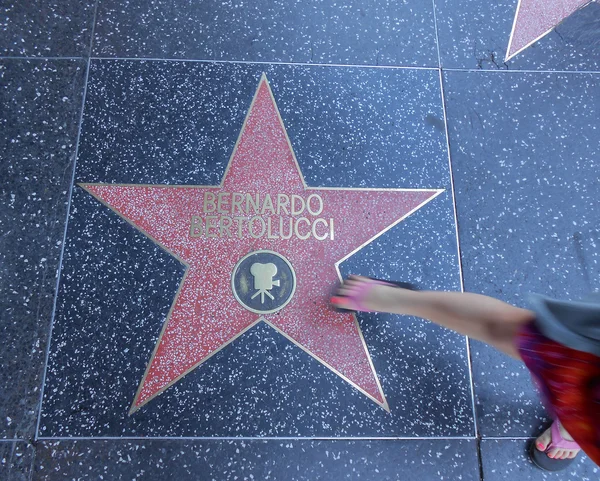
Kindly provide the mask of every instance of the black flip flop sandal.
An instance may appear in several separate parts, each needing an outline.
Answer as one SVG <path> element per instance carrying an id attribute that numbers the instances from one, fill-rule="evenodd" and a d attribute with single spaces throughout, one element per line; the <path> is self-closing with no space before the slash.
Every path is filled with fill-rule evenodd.
<path id="1" fill-rule="evenodd" d="M 566 449 L 571 450 L 580 449 L 579 445 L 573 441 L 565 440 L 560 433 L 558 426 L 558 421 L 554 421 L 551 426 L 552 432 L 552 441 L 547 447 L 545 451 L 538 450 L 535 445 L 535 440 L 533 440 L 529 447 L 529 455 L 532 462 L 540 469 L 553 472 L 560 471 L 568 468 L 577 458 L 577 457 L 569 459 L 555 459 L 548 457 L 547 453 L 549 449 L 554 448 Z"/>

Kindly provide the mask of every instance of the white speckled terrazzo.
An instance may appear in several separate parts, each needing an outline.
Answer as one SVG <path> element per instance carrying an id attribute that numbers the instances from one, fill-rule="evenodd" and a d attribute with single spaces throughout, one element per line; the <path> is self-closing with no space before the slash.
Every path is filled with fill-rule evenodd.
<path id="1" fill-rule="evenodd" d="M 44 437 L 145 435 L 150 436 L 390 436 L 468 435 L 473 430 L 465 338 L 417 321 L 383 315 L 379 321 L 362 313 L 358 319 L 382 394 L 372 390 L 356 356 L 343 361 L 353 348 L 349 332 L 335 355 L 333 336 L 324 352 L 317 341 L 346 317 L 322 317 L 320 304 L 337 280 L 333 264 L 355 248 L 346 242 L 365 233 L 366 239 L 405 214 L 400 211 L 394 218 L 391 192 L 368 208 L 393 215 L 371 234 L 366 223 L 354 236 L 347 230 L 353 220 L 355 203 L 369 202 L 378 191 L 363 192 L 323 191 L 323 216 L 335 218 L 337 236 L 328 247 L 319 241 L 305 254 L 303 242 L 257 238 L 248 249 L 275 249 L 293 262 L 298 278 L 298 298 L 267 321 L 305 349 L 306 353 L 266 326 L 259 324 L 202 363 L 130 417 L 128 412 L 144 370 L 182 278 L 184 266 L 117 217 L 117 212 L 171 251 L 191 267 L 186 286 L 192 285 L 196 262 L 191 256 L 208 255 L 215 259 L 215 294 L 198 304 L 206 312 L 225 305 L 223 321 L 240 307 L 229 293 L 229 262 L 235 263 L 242 254 L 231 256 L 243 240 L 222 238 L 205 254 L 168 236 L 187 214 L 168 215 L 166 208 L 156 209 L 155 226 L 164 210 L 167 230 L 154 228 L 135 213 L 159 200 L 129 198 L 125 189 L 111 191 L 108 182 L 123 182 L 145 184 L 164 183 L 165 166 L 178 167 L 168 185 L 201 185 L 214 176 L 212 165 L 223 171 L 245 112 L 237 113 L 238 126 L 213 121 L 226 136 L 211 144 L 218 147 L 229 138 L 229 149 L 201 150 L 208 136 L 199 124 L 193 129 L 179 110 L 197 104 L 193 114 L 202 119 L 224 117 L 241 104 L 241 85 L 252 96 L 261 74 L 255 67 L 155 62 L 134 64 L 118 61 L 100 61 L 92 65 L 76 178 L 85 188 L 116 211 L 110 211 L 77 187 L 73 198 L 70 226 L 49 364 L 40 432 Z M 436 73 L 425 71 L 358 71 L 283 66 L 270 68 L 267 74 L 301 172 L 307 171 L 308 196 L 312 187 L 351 187 L 358 169 L 363 169 L 360 187 L 379 188 L 443 189 L 450 184 L 443 132 L 430 119 L 442 117 Z M 441 190 L 439 195 L 342 264 L 342 272 L 353 266 L 360 272 L 413 280 L 423 287 L 457 289 L 459 281 L 450 193 Z M 239 163 L 253 143 L 242 139 L 223 184 L 226 190 L 259 188 L 271 172 L 284 189 L 297 189 L 298 173 L 291 160 L 262 160 L 242 179 Z M 219 111 L 211 113 L 212 99 L 203 93 L 203 83 L 216 77 L 225 93 Z M 333 152 L 328 129 L 342 139 L 361 134 L 363 145 L 358 151 L 338 145 Z M 163 128 L 187 137 L 188 150 L 172 144 L 165 145 L 160 133 Z M 357 168 L 341 171 L 320 155 L 315 142 L 328 147 L 322 150 Z M 159 352 L 154 365 L 174 370 L 185 360 Z M 155 384 L 166 375 L 165 368 L 152 367 L 149 372 Z M 339 99 L 322 107 L 324 98 L 336 96 L 353 97 L 348 106 Z M 184 309 L 188 294 L 184 287 L 173 309 Z M 124 90 L 111 88 L 117 80 L 127 91 L 127 103 L 117 102 Z M 188 238 L 189 221 L 181 235 L 199 246 L 210 240 Z M 327 373 L 327 365 L 350 381 L 350 386 Z M 180 327 L 170 327 L 164 333 L 175 343 Z M 387 93 L 400 97 L 397 104 L 380 101 Z M 155 395 L 139 386 L 142 403 Z M 307 255 L 329 260 L 317 268 Z M 427 105 L 415 103 L 426 93 L 433 95 Z M 374 404 L 384 396 L 390 412 Z M 350 204 L 336 204 L 345 196 L 354 195 Z M 312 318 L 319 319 L 312 335 L 308 329 Z M 182 327 L 176 310 L 168 318 Z M 252 114 L 248 121 L 248 133 L 255 128 Z M 175 84 L 187 87 L 165 90 L 163 86 Z M 187 94 L 191 102 L 171 100 Z M 373 213 L 371 225 L 377 225 L 380 214 Z M 406 337 L 406 325 L 412 325 L 412 335 Z M 156 155 L 142 155 L 137 146 Z M 309 323 L 303 328 L 295 327 L 301 320 Z M 333 255 L 317 254 L 322 247 Z M 284 162 L 292 162 L 289 176 Z M 172 341 L 162 337 L 161 347 Z M 321 118 L 311 114 L 321 108 Z M 195 195 L 188 188 L 181 195 Z M 422 256 L 435 261 L 418 262 Z M 178 162 L 167 161 L 177 154 Z M 106 369 L 114 375 L 101 376 Z"/>
<path id="2" fill-rule="evenodd" d="M 379 314 L 333 315 L 325 302 L 338 273 L 330 257 L 360 240 L 360 248 L 338 266 L 342 276 L 354 273 L 412 282 L 423 289 L 479 291 L 525 307 L 527 291 L 574 299 L 598 287 L 600 110 L 600 3 L 592 2 L 563 19 L 584 1 L 501 0 L 487 4 L 472 0 L 332 1 L 42 0 L 33 3 L 6 0 L 0 9 L 0 479 L 13 481 L 114 480 L 399 480 L 597 480 L 600 469 L 584 456 L 558 477 L 540 472 L 527 459 L 525 448 L 549 421 L 526 371 L 519 363 L 486 347 L 419 319 Z M 252 156 L 262 168 L 235 172 L 227 181 L 226 170 L 263 72 L 282 120 L 271 114 L 249 124 Z M 319 213 L 287 214 L 285 202 L 317 193 L 324 207 Z M 227 201 L 241 202 L 233 184 L 260 195 L 258 212 L 243 214 Z M 251 252 L 231 282 L 224 282 L 240 259 L 240 238 Z M 279 227 L 290 221 L 293 242 L 287 245 Z M 291 264 L 298 284 L 293 290 L 282 258 Z M 411 200 L 435 194 L 407 213 Z M 148 368 L 156 358 L 173 370 Z M 159 195 L 166 184 L 179 201 Z M 507 60 L 512 47 L 534 42 Z M 233 318 L 239 337 L 223 328 Z M 216 193 L 213 212 L 203 193 Z M 548 22 L 560 24 L 533 39 Z M 170 319 L 184 320 L 160 334 Z"/>
<path id="3" fill-rule="evenodd" d="M 600 168 L 600 127 L 595 120 L 600 114 L 600 79 L 597 75 L 514 74 L 456 73 L 446 74 L 448 112 L 465 282 L 465 289 L 481 292 L 526 307 L 528 293 L 535 292 L 559 298 L 576 299 L 599 287 L 600 269 L 598 215 L 600 204 L 599 174 Z M 528 435 L 539 430 L 545 414 L 524 367 L 476 342 L 473 352 L 474 371 L 482 433 L 492 436 Z"/>

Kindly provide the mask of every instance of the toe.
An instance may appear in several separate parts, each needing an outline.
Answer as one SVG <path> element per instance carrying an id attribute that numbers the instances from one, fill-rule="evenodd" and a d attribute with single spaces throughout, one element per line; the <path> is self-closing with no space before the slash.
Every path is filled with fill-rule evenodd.
<path id="1" fill-rule="evenodd" d="M 572 451 L 570 452 L 569 453 L 567 458 L 569 459 L 572 459 L 576 457 L 578 453 L 578 451 Z"/>
<path id="2" fill-rule="evenodd" d="M 345 284 L 336 289 L 335 294 L 337 295 L 344 296 L 351 292 L 353 290 Z"/>
<path id="3" fill-rule="evenodd" d="M 355 286 L 358 286 L 364 283 L 366 279 L 362 277 L 359 277 L 355 276 L 354 278 L 349 280 L 350 283 Z"/>
<path id="4" fill-rule="evenodd" d="M 536 449 L 540 451 L 545 451 L 550 443 L 551 441 L 551 429 L 549 428 L 536 439 L 535 442 Z"/>
<path id="5" fill-rule="evenodd" d="M 361 291 L 360 290 L 360 285 L 356 284 L 345 284 L 344 287 L 344 295 L 348 295 L 351 296 L 356 294 Z"/>
<path id="6" fill-rule="evenodd" d="M 330 303 L 335 306 L 344 309 L 348 304 L 347 298 L 342 296 L 335 295 L 330 298 Z"/>
<path id="7" fill-rule="evenodd" d="M 550 449 L 547 453 L 548 457 L 554 459 L 558 459 L 559 451 L 561 450 L 554 448 L 552 449 Z"/>
<path id="8" fill-rule="evenodd" d="M 345 295 L 349 295 L 354 292 L 360 289 L 363 283 L 366 278 L 358 276 L 351 275 L 346 279 L 340 287 L 338 291 Z"/>
<path id="9" fill-rule="evenodd" d="M 361 282 L 364 278 L 361 276 L 354 275 L 350 275 L 347 280 L 347 282 L 353 282 L 351 283 Z"/>

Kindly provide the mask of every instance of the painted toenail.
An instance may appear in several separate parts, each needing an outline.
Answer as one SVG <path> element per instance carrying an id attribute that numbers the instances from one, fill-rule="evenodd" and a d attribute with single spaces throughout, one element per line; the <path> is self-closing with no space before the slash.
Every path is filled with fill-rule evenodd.
<path id="1" fill-rule="evenodd" d="M 544 450 L 544 445 L 542 443 L 538 443 L 537 446 L 540 450 Z"/>

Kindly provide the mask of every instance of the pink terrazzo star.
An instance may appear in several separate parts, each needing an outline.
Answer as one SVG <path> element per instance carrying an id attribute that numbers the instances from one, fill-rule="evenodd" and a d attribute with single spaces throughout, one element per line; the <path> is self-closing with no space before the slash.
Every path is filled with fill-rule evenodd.
<path id="1" fill-rule="evenodd" d="M 436 197 L 442 190 L 310 188 L 305 185 L 267 80 L 263 75 L 221 184 L 217 186 L 188 186 L 81 184 L 83 188 L 184 263 L 187 269 L 131 407 L 133 413 L 258 322 L 264 321 L 385 409 L 389 409 L 380 385 L 359 326 L 353 314 L 336 312 L 328 305 L 328 296 L 340 277 L 337 265 L 385 231 Z M 295 271 L 296 287 L 290 301 L 276 312 L 262 314 L 246 309 L 233 293 L 232 274 L 237 262 L 252 251 L 273 251 L 287 259 Z"/>
<path id="2" fill-rule="evenodd" d="M 546 35 L 572 13 L 591 2 L 591 0 L 519 0 L 507 51 L 505 61 L 507 61 Z"/>

